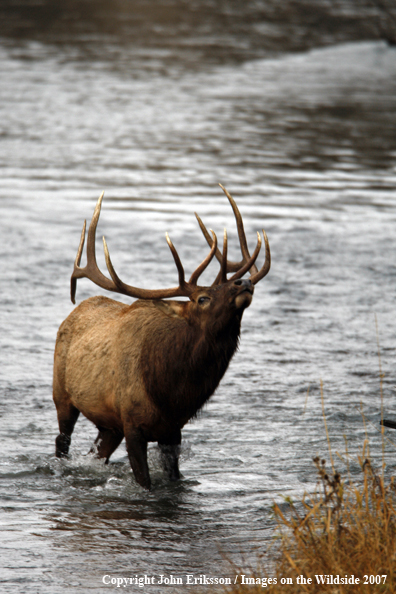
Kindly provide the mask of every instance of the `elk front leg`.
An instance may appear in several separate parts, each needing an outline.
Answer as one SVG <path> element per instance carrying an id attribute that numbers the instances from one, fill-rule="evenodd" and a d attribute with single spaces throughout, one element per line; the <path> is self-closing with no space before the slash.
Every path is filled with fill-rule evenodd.
<path id="1" fill-rule="evenodd" d="M 173 433 L 166 440 L 162 440 L 158 442 L 161 453 L 161 457 L 163 468 L 167 473 L 170 480 L 173 481 L 180 479 L 180 473 L 178 463 L 178 459 L 180 454 L 181 434 L 180 428 Z"/>
<path id="2" fill-rule="evenodd" d="M 127 451 L 132 470 L 137 482 L 144 488 L 150 490 L 151 484 L 147 460 L 147 441 L 140 430 L 134 427 L 124 427 Z"/>

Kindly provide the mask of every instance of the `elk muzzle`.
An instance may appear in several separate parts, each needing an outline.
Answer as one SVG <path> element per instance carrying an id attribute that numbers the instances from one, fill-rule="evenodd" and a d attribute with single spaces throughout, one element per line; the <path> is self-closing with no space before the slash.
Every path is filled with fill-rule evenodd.
<path id="1" fill-rule="evenodd" d="M 251 303 L 253 295 L 254 290 L 254 286 L 250 279 L 240 279 L 233 281 L 233 285 L 239 288 L 235 299 L 235 305 L 237 309 L 249 307 Z"/>

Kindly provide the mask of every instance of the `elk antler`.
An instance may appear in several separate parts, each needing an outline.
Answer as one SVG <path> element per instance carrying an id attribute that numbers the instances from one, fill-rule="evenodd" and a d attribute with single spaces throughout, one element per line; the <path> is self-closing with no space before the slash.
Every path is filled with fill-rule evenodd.
<path id="1" fill-rule="evenodd" d="M 251 274 L 250 279 L 253 284 L 259 282 L 270 271 L 271 261 L 270 249 L 267 236 L 264 230 L 262 230 L 265 244 L 265 260 L 262 267 L 259 271 L 255 262 L 261 247 L 261 238 L 258 232 L 258 243 L 251 257 L 249 253 L 242 217 L 238 208 L 234 200 L 227 190 L 220 184 L 219 184 L 226 195 L 230 203 L 234 213 L 242 256 L 242 260 L 238 262 L 227 260 L 227 240 L 225 234 L 225 241 L 222 255 L 219 249 L 216 249 L 215 255 L 220 264 L 221 269 L 213 284 L 214 285 L 221 283 L 227 282 L 227 273 L 232 272 L 236 273 L 228 280 L 234 280 L 241 277 L 249 270 Z M 209 233 L 199 216 L 195 213 L 197 220 L 205 238 L 210 246 L 212 243 Z"/>
<path id="2" fill-rule="evenodd" d="M 77 279 L 86 277 L 104 289 L 140 299 L 158 299 L 181 296 L 189 296 L 197 289 L 197 280 L 210 263 L 214 256 L 217 248 L 217 237 L 211 229 L 213 237 L 209 254 L 192 274 L 188 282 L 185 281 L 184 270 L 177 252 L 167 233 L 166 238 L 177 268 L 179 277 L 179 286 L 174 288 L 154 290 L 149 290 L 138 288 L 125 284 L 118 276 L 112 264 L 106 242 L 103 236 L 104 251 L 107 267 L 112 280 L 106 277 L 99 269 L 96 261 L 95 240 L 97 224 L 99 219 L 104 192 L 103 191 L 97 202 L 88 232 L 87 249 L 87 263 L 84 268 L 80 267 L 81 258 L 85 240 L 86 230 L 86 220 L 83 226 L 80 242 L 71 279 L 71 300 L 75 304 L 75 298 Z"/>

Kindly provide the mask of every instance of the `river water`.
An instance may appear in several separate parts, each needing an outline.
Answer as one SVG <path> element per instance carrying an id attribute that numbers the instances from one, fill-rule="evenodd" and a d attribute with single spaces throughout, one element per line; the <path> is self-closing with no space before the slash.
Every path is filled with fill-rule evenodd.
<path id="1" fill-rule="evenodd" d="M 228 561 L 255 563 L 257 555 L 267 555 L 275 534 L 271 505 L 314 488 L 316 480 L 311 457 L 327 455 L 320 384 L 333 451 L 344 452 L 344 435 L 352 457 L 360 450 L 365 436 L 363 412 L 375 462 L 381 464 L 379 422 L 381 410 L 379 362 L 382 366 L 385 417 L 396 418 L 395 386 L 396 110 L 396 49 L 372 33 L 349 34 L 351 15 L 321 31 L 310 22 L 311 38 L 300 34 L 290 46 L 289 24 L 276 14 L 266 21 L 257 2 L 249 19 L 239 20 L 235 5 L 226 18 L 234 37 L 223 30 L 216 3 L 197 3 L 197 32 L 187 18 L 142 16 L 141 23 L 151 23 L 156 39 L 151 45 L 133 19 L 120 14 L 126 25 L 118 39 L 104 16 L 95 31 L 51 28 L 11 13 L 0 41 L 0 202 L 1 250 L 0 485 L 1 554 L 0 591 L 31 594 L 100 592 L 115 588 L 102 577 L 181 576 L 184 586 L 145 585 L 143 592 L 178 592 L 198 589 L 186 585 L 186 575 L 234 576 Z M 69 281 L 83 220 L 90 217 L 101 190 L 105 195 L 98 235 L 105 233 L 116 268 L 128 283 L 149 288 L 175 286 L 177 274 L 163 235 L 168 230 L 188 272 L 208 253 L 194 217 L 194 210 L 220 235 L 225 224 L 229 230 L 231 257 L 237 257 L 237 242 L 232 213 L 218 183 L 224 184 L 239 203 L 250 244 L 255 245 L 255 231 L 264 227 L 269 237 L 273 264 L 269 275 L 257 285 L 252 305 L 244 314 L 240 348 L 218 390 L 199 416 L 183 429 L 182 481 L 172 485 L 163 477 L 155 444 L 148 450 L 153 489 L 149 494 L 134 483 L 123 443 L 107 467 L 86 455 L 97 430 L 81 417 L 73 435 L 70 461 L 59 461 L 53 456 L 57 424 L 51 393 L 53 349 L 58 326 L 71 310 Z M 102 292 L 84 279 L 78 286 L 77 301 Z M 395 446 L 386 441 L 385 455 L 390 473 L 395 469 Z M 214 264 L 205 275 L 208 284 L 216 273 Z M 143 591 L 138 585 L 127 585 L 126 591 Z M 298 22 L 292 32 L 302 32 Z"/>

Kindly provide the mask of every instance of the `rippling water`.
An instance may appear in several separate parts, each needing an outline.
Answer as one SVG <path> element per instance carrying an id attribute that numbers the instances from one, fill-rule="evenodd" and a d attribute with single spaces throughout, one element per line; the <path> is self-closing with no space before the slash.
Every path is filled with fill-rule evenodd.
<path id="1" fill-rule="evenodd" d="M 103 591 L 102 575 L 232 575 L 226 558 L 254 560 L 257 553 L 266 553 L 273 535 L 272 502 L 299 495 L 316 483 L 311 460 L 315 454 L 326 455 L 327 447 L 321 411 L 320 384 L 322 380 L 327 419 L 334 450 L 344 451 L 344 433 L 353 454 L 365 439 L 360 407 L 364 410 L 375 457 L 379 454 L 380 389 L 375 314 L 377 318 L 384 376 L 384 402 L 388 418 L 395 414 L 395 318 L 396 50 L 380 41 L 355 42 L 272 57 L 209 64 L 196 69 L 169 66 L 158 48 L 152 54 L 149 69 L 136 48 L 89 59 L 67 48 L 26 40 L 22 43 L 3 43 L 0 54 L 0 119 L 1 331 L 0 405 L 1 427 L 0 493 L 2 533 L 0 582 L 5 592 L 42 593 Z M 106 191 L 98 235 L 105 234 L 117 269 L 129 283 L 151 288 L 174 286 L 177 276 L 163 233 L 169 231 L 187 270 L 193 270 L 207 250 L 192 213 L 196 211 L 219 234 L 225 224 L 230 231 L 231 257 L 236 253 L 236 236 L 230 208 L 217 183 L 222 182 L 238 201 L 252 245 L 258 228 L 266 228 L 274 260 L 270 274 L 257 286 L 252 305 L 244 314 L 240 349 L 215 395 L 199 417 L 183 429 L 182 482 L 170 485 L 161 473 L 157 449 L 153 444 L 148 454 L 154 489 L 146 494 L 133 480 L 123 444 L 108 467 L 86 455 L 97 432 L 87 420 L 79 419 L 73 438 L 71 460 L 61 462 L 53 457 L 57 423 L 51 394 L 53 348 L 58 326 L 70 311 L 69 280 L 83 219 L 90 217 L 99 192 Z M 87 281 L 79 281 L 78 301 L 100 292 Z M 394 448 L 386 446 L 390 471 L 394 468 Z M 144 592 L 157 592 L 159 588 L 146 585 Z M 215 266 L 205 273 L 209 283 Z"/>

